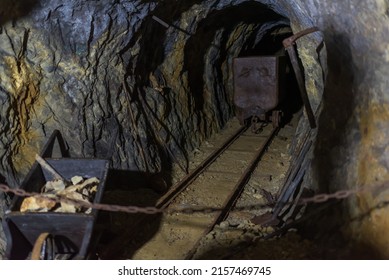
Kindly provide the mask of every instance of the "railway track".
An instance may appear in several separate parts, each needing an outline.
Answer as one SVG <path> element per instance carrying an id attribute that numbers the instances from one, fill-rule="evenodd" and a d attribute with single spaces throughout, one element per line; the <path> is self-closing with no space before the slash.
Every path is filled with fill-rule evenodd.
<path id="1" fill-rule="evenodd" d="M 218 224 L 225 220 L 235 205 L 251 176 L 273 139 L 277 134 L 280 128 L 273 128 L 267 125 L 260 134 L 253 134 L 248 127 L 240 127 L 223 143 L 185 177 L 171 188 L 172 189 L 157 201 L 156 206 L 161 209 L 196 207 L 218 208 L 224 210 L 207 213 L 203 212 L 186 212 L 166 213 L 160 218 L 158 231 L 138 249 L 131 253 L 133 259 L 191 259 L 195 253 L 201 239 L 207 234 Z M 154 216 L 142 216 L 121 236 L 111 243 L 103 253 L 102 258 L 114 258 L 119 250 L 126 246 L 124 240 L 137 240 L 133 236 L 140 233 L 145 226 L 147 232 L 147 224 L 151 223 Z M 204 193 L 208 193 L 206 199 L 197 200 L 201 193 L 204 198 Z M 225 166 L 235 166 L 234 170 L 225 170 Z M 174 246 L 180 250 L 170 250 L 171 246 Z M 236 160 L 238 154 L 239 160 Z"/>

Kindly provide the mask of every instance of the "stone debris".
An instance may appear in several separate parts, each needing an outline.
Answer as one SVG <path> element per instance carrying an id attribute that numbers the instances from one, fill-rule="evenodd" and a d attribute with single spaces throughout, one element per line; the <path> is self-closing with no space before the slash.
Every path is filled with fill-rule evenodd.
<path id="1" fill-rule="evenodd" d="M 100 181 L 95 177 L 85 179 L 80 176 L 75 176 L 70 179 L 72 185 L 68 186 L 66 184 L 63 180 L 55 180 L 46 182 L 42 189 L 42 196 L 34 196 L 25 198 L 22 203 L 20 208 L 20 212 L 51 212 L 49 211 L 64 213 L 83 213 L 90 214 L 92 209 L 90 208 L 85 209 L 85 208 L 66 202 L 62 202 L 58 203 L 50 199 L 49 198 L 53 198 L 57 196 L 65 198 L 87 202 L 92 202 L 97 191 L 97 187 Z"/>
<path id="2" fill-rule="evenodd" d="M 72 184 L 75 185 L 82 183 L 84 181 L 83 177 L 79 176 L 73 176 L 71 179 Z"/>
<path id="3" fill-rule="evenodd" d="M 47 212 L 54 208 L 56 204 L 57 203 L 49 199 L 45 199 L 44 197 L 37 197 L 33 196 L 35 197 L 28 197 L 24 199 L 22 203 L 20 208 L 20 212 Z"/>
<path id="4" fill-rule="evenodd" d="M 44 193 L 54 193 L 54 194 L 64 190 L 66 187 L 66 185 L 64 181 L 60 180 L 55 180 L 51 181 L 47 181 L 43 189 L 44 189 Z"/>
<path id="5" fill-rule="evenodd" d="M 193 259 L 207 259 L 211 258 L 218 259 L 223 259 L 227 257 L 232 253 L 241 251 L 241 247 L 260 239 L 271 229 L 261 227 L 250 222 L 250 221 L 241 219 L 239 222 L 232 222 L 228 220 L 224 221 L 219 225 L 218 225 L 209 233 L 203 237 Z"/>

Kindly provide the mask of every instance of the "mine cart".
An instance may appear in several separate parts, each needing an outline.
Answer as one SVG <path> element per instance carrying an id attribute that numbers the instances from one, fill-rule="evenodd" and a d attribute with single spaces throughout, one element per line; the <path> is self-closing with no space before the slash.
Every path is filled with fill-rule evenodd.
<path id="1" fill-rule="evenodd" d="M 97 209 L 89 209 L 89 211 L 80 213 L 57 212 L 53 211 L 41 212 L 26 211 L 22 213 L 21 208 L 24 198 L 25 197 L 15 196 L 9 210 L 6 214 L 3 221 L 3 225 L 7 240 L 6 258 L 11 259 L 27 259 L 31 257 L 31 253 L 36 244 L 39 240 L 45 244 L 41 249 L 41 258 L 48 259 L 56 258 L 69 259 L 85 259 L 88 254 L 88 249 L 97 215 Z M 66 180 L 70 181 L 73 175 L 77 175 L 83 178 L 90 178 L 95 177 L 99 179 L 95 187 L 93 202 L 97 203 L 101 201 L 107 176 L 108 166 L 108 161 L 99 159 L 52 158 L 45 157 L 45 162 L 57 172 Z M 53 174 L 49 172 L 39 164 L 35 162 L 20 188 L 27 192 L 35 192 L 40 193 L 42 188 L 48 181 L 53 180 Z M 53 143 L 55 136 L 59 136 L 57 130 L 51 138 L 41 154 L 42 157 L 53 153 L 48 151 L 53 149 Z M 63 155 L 63 142 L 61 148 Z"/>
<path id="2" fill-rule="evenodd" d="M 279 126 L 282 111 L 276 110 L 283 97 L 284 93 L 283 85 L 285 76 L 285 56 L 254 56 L 252 57 L 238 57 L 233 60 L 234 96 L 234 103 L 236 111 L 236 115 L 241 124 L 250 119 L 263 122 L 272 121 L 274 127 Z"/>

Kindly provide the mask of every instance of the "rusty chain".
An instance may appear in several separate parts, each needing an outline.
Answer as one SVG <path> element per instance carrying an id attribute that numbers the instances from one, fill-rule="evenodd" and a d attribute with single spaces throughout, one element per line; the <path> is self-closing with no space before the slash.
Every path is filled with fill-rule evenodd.
<path id="1" fill-rule="evenodd" d="M 7 193 L 11 193 L 18 196 L 25 197 L 29 197 L 33 196 L 35 197 L 39 197 L 53 201 L 57 203 L 63 202 L 71 204 L 77 206 L 86 208 L 90 208 L 98 210 L 102 210 L 114 212 L 123 212 L 133 214 L 138 213 L 151 214 L 155 214 L 160 213 L 163 211 L 155 207 L 147 207 L 129 206 L 113 205 L 98 203 L 92 203 L 85 201 L 80 200 L 72 199 L 62 196 L 49 196 L 34 192 L 27 192 L 22 189 L 18 188 L 17 189 L 13 189 L 4 184 L 0 184 L 0 191 Z"/>
<path id="2" fill-rule="evenodd" d="M 122 212 L 132 214 L 140 213 L 143 214 L 176 213 L 184 213 L 189 214 L 199 212 L 204 213 L 208 213 L 222 211 L 222 208 L 213 207 L 191 206 L 183 205 L 175 207 L 164 208 L 150 207 L 128 206 L 117 205 L 97 203 L 92 203 L 84 201 L 72 199 L 62 196 L 51 197 L 35 192 L 26 192 L 25 190 L 18 188 L 14 189 L 4 184 L 0 184 L 0 191 L 7 193 L 11 193 L 17 196 L 24 197 L 29 197 L 31 196 L 40 197 L 51 200 L 57 203 L 64 202 L 80 207 L 113 212 Z M 351 190 L 342 190 L 328 194 L 318 194 L 311 197 L 302 198 L 296 201 L 285 203 L 284 206 L 295 204 L 301 205 L 311 203 L 324 203 L 331 199 L 341 200 L 360 193 L 383 187 L 386 184 L 372 187 L 361 187 Z M 267 203 L 265 204 L 258 204 L 240 207 L 235 207 L 235 212 L 236 211 L 271 208 L 275 205 L 271 203 Z"/>
<path id="3" fill-rule="evenodd" d="M 365 188 L 359 188 L 361 189 L 353 190 L 341 190 L 334 193 L 328 194 L 318 194 L 314 196 L 300 199 L 299 202 L 300 204 L 317 203 L 322 203 L 327 201 L 330 199 L 335 199 L 339 200 L 347 198 L 352 195 L 356 194 L 360 192 L 365 191 Z"/>

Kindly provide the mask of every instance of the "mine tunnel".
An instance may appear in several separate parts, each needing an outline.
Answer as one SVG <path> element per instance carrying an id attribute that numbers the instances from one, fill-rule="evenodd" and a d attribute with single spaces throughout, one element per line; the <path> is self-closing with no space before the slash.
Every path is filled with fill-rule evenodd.
<path id="1" fill-rule="evenodd" d="M 41 242 L 52 242 L 51 258 L 156 259 L 385 259 L 389 256 L 387 231 L 388 227 L 389 109 L 388 84 L 389 66 L 389 4 L 387 0 L 347 1 L 284 0 L 136 1 L 96 1 L 0 0 L 0 7 L 0 195 L 0 259 L 26 259 L 35 257 L 31 253 Z M 233 66 L 245 58 L 255 61 L 273 58 L 274 73 L 256 66 L 243 68 L 241 76 Z M 251 101 L 257 93 L 261 96 L 283 95 L 274 107 L 264 109 Z M 242 83 L 243 88 L 258 88 L 248 94 L 237 86 L 240 80 L 255 72 L 258 76 Z M 270 91 L 257 90 L 270 75 Z M 283 43 L 297 34 L 301 34 L 288 47 Z M 244 97 L 250 106 L 242 109 L 238 103 Z M 59 197 L 56 202 L 46 198 L 54 192 Z M 85 204 L 62 200 L 66 195 Z"/>

